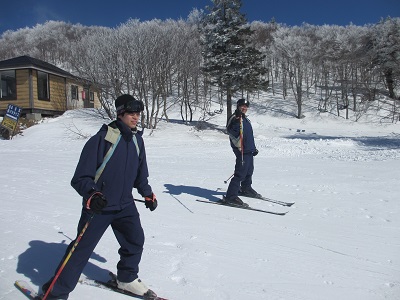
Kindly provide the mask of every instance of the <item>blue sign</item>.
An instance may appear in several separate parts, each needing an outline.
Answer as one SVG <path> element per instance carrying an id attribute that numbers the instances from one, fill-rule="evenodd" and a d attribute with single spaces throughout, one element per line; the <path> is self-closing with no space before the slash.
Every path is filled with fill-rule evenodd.
<path id="1" fill-rule="evenodd" d="M 19 107 L 12 104 L 9 104 L 5 115 L 0 125 L 5 128 L 9 129 L 12 133 L 14 131 L 17 125 L 19 117 L 21 113 L 22 109 Z"/>
<path id="2" fill-rule="evenodd" d="M 16 121 L 18 121 L 20 115 L 22 110 L 23 109 L 19 107 L 12 104 L 8 104 L 8 107 L 6 112 L 6 116 L 15 120 Z"/>

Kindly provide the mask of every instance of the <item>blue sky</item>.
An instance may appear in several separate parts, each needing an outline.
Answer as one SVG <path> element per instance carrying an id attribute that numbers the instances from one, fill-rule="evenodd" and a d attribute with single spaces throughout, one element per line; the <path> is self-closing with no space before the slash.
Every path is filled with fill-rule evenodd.
<path id="1" fill-rule="evenodd" d="M 142 21 L 154 19 L 177 19 L 181 18 L 185 19 L 193 8 L 203 9 L 208 5 L 212 5 L 212 0 L 113 0 L 109 1 L 89 0 L 8 0 L 1 6 L 0 33 L 9 30 L 14 30 L 25 27 L 31 27 L 39 23 L 43 23 L 49 20 L 56 20 L 85 25 L 97 25 L 111 27 L 115 27 L 125 22 L 130 18 L 138 19 Z M 400 0 L 336 0 L 332 1 L 316 0 L 243 0 L 242 12 L 246 14 L 248 21 L 258 20 L 267 22 L 274 18 L 279 23 L 284 23 L 291 26 L 300 25 L 304 22 L 315 25 L 329 24 L 344 25 L 350 24 L 361 25 L 376 23 L 383 17 L 400 17 Z"/>

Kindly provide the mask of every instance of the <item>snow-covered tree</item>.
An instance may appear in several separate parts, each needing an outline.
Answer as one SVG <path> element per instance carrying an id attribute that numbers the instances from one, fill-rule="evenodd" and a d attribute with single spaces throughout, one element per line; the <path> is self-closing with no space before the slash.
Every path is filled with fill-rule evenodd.
<path id="1" fill-rule="evenodd" d="M 206 8 L 211 12 L 205 16 L 203 25 L 201 29 L 201 42 L 203 47 L 202 52 L 204 61 L 203 70 L 211 84 L 218 86 L 226 94 L 227 106 L 227 116 L 229 117 L 232 112 L 232 96 L 239 91 L 253 91 L 258 89 L 265 84 L 261 76 L 266 73 L 266 69 L 262 65 L 263 55 L 251 45 L 251 37 L 253 32 L 244 15 L 240 11 L 242 4 L 240 0 L 212 0 L 214 5 Z"/>
<path id="2" fill-rule="evenodd" d="M 396 82 L 399 82 L 400 76 L 400 18 L 388 18 L 373 26 L 371 35 L 368 42 L 370 49 L 373 53 L 373 65 L 379 68 L 384 76 L 389 95 L 392 99 L 396 99 L 395 90 Z"/>
<path id="3" fill-rule="evenodd" d="M 281 27 L 273 34 L 274 38 L 274 51 L 276 56 L 279 57 L 282 63 L 282 72 L 285 72 L 288 76 L 290 85 L 297 104 L 297 118 L 302 118 L 302 108 L 304 100 L 303 93 L 309 89 L 312 83 L 308 82 L 308 78 L 311 78 L 312 70 L 312 61 L 316 54 L 316 50 L 314 46 L 315 42 L 315 27 L 306 24 L 301 27 L 295 26 L 291 28 L 285 27 Z"/>

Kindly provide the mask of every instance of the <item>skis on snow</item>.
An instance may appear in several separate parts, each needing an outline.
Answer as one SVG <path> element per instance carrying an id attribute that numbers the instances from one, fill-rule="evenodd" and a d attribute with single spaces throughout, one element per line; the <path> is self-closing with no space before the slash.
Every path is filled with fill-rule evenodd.
<path id="1" fill-rule="evenodd" d="M 79 283 L 100 288 L 119 293 L 138 299 L 149 300 L 168 300 L 168 299 L 157 296 L 156 293 L 151 290 L 150 290 L 143 296 L 137 295 L 125 290 L 119 289 L 117 285 L 116 276 L 113 272 L 108 272 L 111 277 L 111 278 L 108 282 L 98 280 L 88 279 L 84 279 L 79 281 Z"/>
<path id="2" fill-rule="evenodd" d="M 241 195 L 239 191 L 239 195 L 240 197 L 244 197 L 251 198 L 261 200 L 269 202 L 283 206 L 285 206 L 289 207 L 296 203 L 292 202 L 287 202 L 273 199 L 260 195 L 253 197 L 242 195 Z"/>
<path id="3" fill-rule="evenodd" d="M 159 297 L 150 289 L 144 296 L 140 296 L 118 288 L 116 280 L 116 275 L 110 272 L 111 280 L 105 282 L 97 280 L 87 279 L 79 280 L 79 283 L 83 284 L 97 287 L 105 289 L 111 291 L 120 293 L 128 296 L 133 298 L 147 300 L 169 300 L 165 298 Z M 27 281 L 20 280 L 15 281 L 15 285 L 28 299 L 35 300 L 41 300 L 43 295 L 39 295 Z"/>
<path id="4" fill-rule="evenodd" d="M 272 214 L 276 215 L 280 215 L 282 216 L 286 214 L 288 212 L 280 212 L 267 210 L 259 209 L 248 206 L 242 206 L 230 204 L 223 201 L 222 200 L 218 201 L 213 201 L 196 199 L 196 201 L 204 203 L 219 205 L 237 208 L 247 210 L 256 211 L 264 213 Z"/>
<path id="5" fill-rule="evenodd" d="M 15 285 L 28 299 L 35 300 L 40 300 L 41 298 L 28 282 L 21 280 L 17 280 L 16 282 L 15 280 Z"/>

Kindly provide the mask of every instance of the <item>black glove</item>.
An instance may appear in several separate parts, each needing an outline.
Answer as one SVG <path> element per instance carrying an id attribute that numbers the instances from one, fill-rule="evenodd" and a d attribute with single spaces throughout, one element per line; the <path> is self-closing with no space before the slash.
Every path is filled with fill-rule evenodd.
<path id="1" fill-rule="evenodd" d="M 235 116 L 236 118 L 240 118 L 242 115 L 243 114 L 241 110 L 240 109 L 236 109 L 235 112 Z"/>
<path id="2" fill-rule="evenodd" d="M 145 199 L 145 204 L 146 208 L 148 208 L 151 210 L 149 211 L 154 211 L 157 207 L 157 202 L 156 197 L 154 193 L 153 192 L 150 196 L 146 196 Z"/>
<path id="3" fill-rule="evenodd" d="M 101 213 L 102 209 L 107 206 L 107 201 L 105 197 L 102 193 L 98 192 L 94 192 L 89 198 L 86 203 L 86 208 L 91 210 L 95 213 L 97 214 Z"/>
<path id="4" fill-rule="evenodd" d="M 258 149 L 255 149 L 254 153 L 253 151 L 253 156 L 255 156 L 259 153 Z"/>

